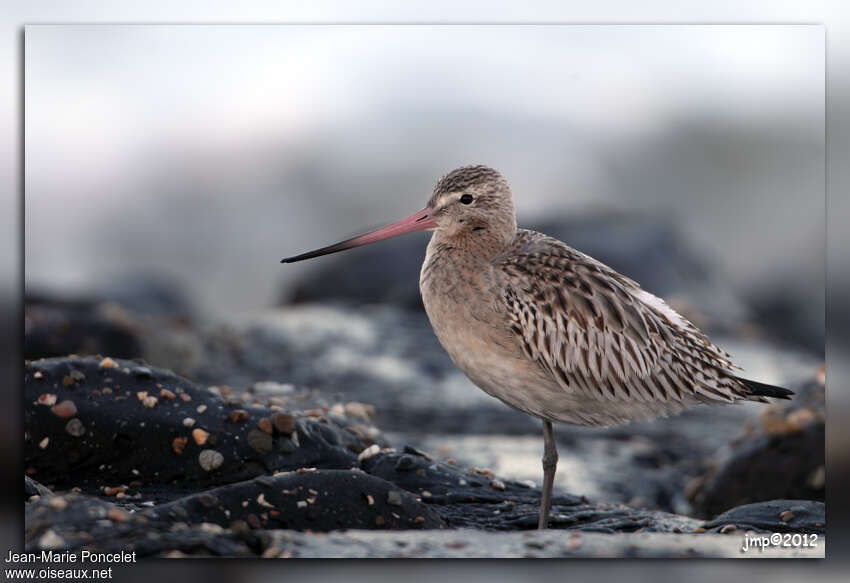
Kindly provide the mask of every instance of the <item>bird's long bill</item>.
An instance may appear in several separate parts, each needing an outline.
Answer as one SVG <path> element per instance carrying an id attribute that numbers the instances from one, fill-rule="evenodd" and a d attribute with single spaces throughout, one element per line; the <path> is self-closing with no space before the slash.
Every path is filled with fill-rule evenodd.
<path id="1" fill-rule="evenodd" d="M 291 263 L 330 254 L 412 232 L 436 227 L 436 223 L 431 214 L 431 209 L 427 207 L 410 216 L 367 233 L 342 241 L 338 243 L 294 256 L 282 259 L 280 263 Z"/>

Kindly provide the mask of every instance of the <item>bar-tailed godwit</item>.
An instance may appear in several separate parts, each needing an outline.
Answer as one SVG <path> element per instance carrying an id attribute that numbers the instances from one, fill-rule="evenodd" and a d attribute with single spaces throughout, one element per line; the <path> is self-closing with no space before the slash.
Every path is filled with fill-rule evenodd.
<path id="1" fill-rule="evenodd" d="M 285 264 L 336 252 L 414 231 L 433 230 L 420 276 L 421 296 L 434 332 L 454 363 L 481 389 L 510 406 L 542 420 L 544 441 L 542 462 L 544 475 L 538 527 L 547 528 L 557 456 L 552 422 L 592 426 L 607 426 L 672 414 L 699 403 L 723 404 L 749 400 L 767 402 L 767 397 L 788 398 L 792 391 L 741 378 L 735 374 L 730 355 L 710 342 L 704 334 L 662 300 L 604 264 L 542 233 L 517 228 L 511 190 L 501 173 L 482 165 L 458 168 L 439 180 L 425 209 L 392 224 L 336 244 L 282 260 Z"/>

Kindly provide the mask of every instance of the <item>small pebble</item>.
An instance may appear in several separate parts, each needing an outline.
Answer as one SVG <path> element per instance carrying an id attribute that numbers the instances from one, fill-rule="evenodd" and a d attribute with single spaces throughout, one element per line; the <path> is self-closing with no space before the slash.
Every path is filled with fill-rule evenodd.
<path id="1" fill-rule="evenodd" d="M 197 428 L 192 431 L 192 436 L 197 445 L 204 445 L 207 441 L 210 434 L 201 428 Z"/>
<path id="2" fill-rule="evenodd" d="M 239 423 L 243 422 L 249 418 L 248 412 L 243 409 L 237 409 L 232 411 L 228 414 L 226 418 L 228 422 L 235 423 Z"/>
<path id="3" fill-rule="evenodd" d="M 271 421 L 278 432 L 285 434 L 291 434 L 295 428 L 295 417 L 289 413 L 276 412 L 271 417 Z"/>
<path id="4" fill-rule="evenodd" d="M 275 507 L 273 505 L 266 501 L 264 493 L 260 493 L 257 498 L 257 503 L 262 506 L 271 508 Z"/>
<path id="5" fill-rule="evenodd" d="M 188 437 L 175 437 L 172 442 L 172 448 L 175 453 L 181 456 L 188 442 Z"/>
<path id="6" fill-rule="evenodd" d="M 399 492 L 394 490 L 390 490 L 387 495 L 387 503 L 391 505 L 396 505 L 400 506 L 402 504 L 402 500 L 401 496 Z"/>
<path id="7" fill-rule="evenodd" d="M 141 401 L 148 397 L 148 392 L 146 391 L 138 391 L 136 394 L 138 400 Z"/>
<path id="8" fill-rule="evenodd" d="M 825 483 L 825 466 L 819 466 L 810 474 L 807 480 L 807 484 L 811 489 L 818 490 L 823 490 Z"/>
<path id="9" fill-rule="evenodd" d="M 59 496 L 52 496 L 48 501 L 48 505 L 52 508 L 56 510 L 61 510 L 65 509 L 68 505 L 67 501 L 63 497 Z"/>
<path id="10" fill-rule="evenodd" d="M 190 402 L 191 400 L 191 396 L 188 394 L 184 392 L 182 393 L 180 393 L 180 398 L 185 402 Z"/>
<path id="11" fill-rule="evenodd" d="M 433 495 L 432 494 L 430 491 L 424 490 L 421 492 L 421 496 L 424 498 L 429 498 Z"/>
<path id="12" fill-rule="evenodd" d="M 495 490 L 501 491 L 505 491 L 506 487 L 504 483 L 501 480 L 497 479 L 493 479 L 490 483 L 490 487 Z"/>
<path id="13" fill-rule="evenodd" d="M 366 500 L 368 505 L 370 506 L 374 505 L 374 500 L 373 496 L 370 495 L 366 495 Z"/>
<path id="14" fill-rule="evenodd" d="M 307 502 L 304 500 L 299 500 L 301 501 L 297 501 L 297 507 L 299 508 L 303 508 L 307 507 Z"/>
<path id="15" fill-rule="evenodd" d="M 263 454 L 266 454 L 272 451 L 273 447 L 273 439 L 271 435 L 257 430 L 250 430 L 246 437 L 248 444 L 256 451 Z"/>
<path id="16" fill-rule="evenodd" d="M 198 460 L 201 466 L 205 471 L 211 471 L 220 467 L 223 463 L 224 459 L 222 454 L 217 451 L 209 449 L 205 449 L 200 452 Z"/>
<path id="17" fill-rule="evenodd" d="M 104 494 L 107 496 L 114 496 L 125 491 L 124 486 L 118 486 L 112 487 L 106 486 L 108 487 L 104 487 Z"/>
<path id="18" fill-rule="evenodd" d="M 99 368 L 106 369 L 115 369 L 119 368 L 119 364 L 116 361 L 109 357 L 105 357 L 98 364 Z"/>
<path id="19" fill-rule="evenodd" d="M 200 404 L 196 409 L 197 413 L 201 414 L 205 412 L 207 409 L 207 405 L 203 404 Z"/>
<path id="20" fill-rule="evenodd" d="M 214 535 L 222 534 L 224 531 L 223 527 L 215 523 L 203 522 L 200 526 L 200 530 L 204 533 Z"/>
<path id="21" fill-rule="evenodd" d="M 195 419 L 190 417 L 185 417 L 182 422 L 183 426 L 188 427 L 193 427 L 196 423 Z"/>
<path id="22" fill-rule="evenodd" d="M 39 447 L 42 449 L 46 449 L 49 443 L 49 437 L 44 437 L 39 443 Z"/>
<path id="23" fill-rule="evenodd" d="M 728 534 L 737 531 L 737 529 L 736 525 L 732 524 L 727 524 L 720 528 L 719 533 L 722 534 Z"/>
<path id="24" fill-rule="evenodd" d="M 77 418 L 71 418 L 67 423 L 65 427 L 66 432 L 70 435 L 76 437 L 80 437 L 85 434 L 86 430 L 84 426 L 81 421 Z"/>
<path id="25" fill-rule="evenodd" d="M 144 407 L 148 408 L 152 408 L 156 406 L 158 402 L 158 401 L 157 397 L 151 396 L 147 396 L 147 397 L 143 399 L 142 403 Z"/>
<path id="26" fill-rule="evenodd" d="M 273 428 L 271 420 L 267 417 L 263 417 L 258 420 L 257 425 L 261 431 L 267 434 L 271 435 L 273 432 Z"/>
<path id="27" fill-rule="evenodd" d="M 41 394 L 38 398 L 37 402 L 39 405 L 52 406 L 57 403 L 57 395 L 50 393 L 44 393 L 46 394 Z"/>
<path id="28" fill-rule="evenodd" d="M 362 461 L 368 459 L 377 455 L 380 453 L 380 448 L 377 444 L 373 444 L 361 451 L 358 457 L 358 461 Z"/>
<path id="29" fill-rule="evenodd" d="M 160 396 L 161 398 L 165 398 L 171 400 L 175 399 L 176 397 L 175 393 L 167 389 L 163 388 L 160 392 Z"/>
<path id="30" fill-rule="evenodd" d="M 69 400 L 65 400 L 51 407 L 51 412 L 57 416 L 64 419 L 68 419 L 75 416 L 77 413 L 77 408 L 73 401 Z"/>
<path id="31" fill-rule="evenodd" d="M 421 524 L 425 522 L 425 518 L 422 516 L 418 516 L 413 519 L 413 523 L 416 524 Z"/>
<path id="32" fill-rule="evenodd" d="M 359 418 L 367 422 L 371 422 L 374 417 L 375 411 L 374 406 L 358 402 L 349 402 L 344 405 L 345 415 Z"/>
<path id="33" fill-rule="evenodd" d="M 57 549 L 65 546 L 65 542 L 63 538 L 57 534 L 52 529 L 48 529 L 41 537 L 39 540 L 39 547 L 43 549 Z"/>
<path id="34" fill-rule="evenodd" d="M 214 495 L 207 493 L 202 493 L 197 498 L 198 502 L 203 506 L 207 508 L 211 508 L 217 503 L 217 499 Z"/>
<path id="35" fill-rule="evenodd" d="M 114 522 L 121 523 L 126 521 L 130 516 L 123 510 L 117 507 L 111 507 L 107 512 L 107 518 Z"/>
<path id="36" fill-rule="evenodd" d="M 779 515 L 780 520 L 787 523 L 788 522 L 794 518 L 794 513 L 790 510 L 786 510 L 782 512 Z"/>
<path id="37" fill-rule="evenodd" d="M 40 371 L 35 371 L 33 375 L 33 378 L 36 379 L 42 379 L 43 377 L 43 373 Z"/>

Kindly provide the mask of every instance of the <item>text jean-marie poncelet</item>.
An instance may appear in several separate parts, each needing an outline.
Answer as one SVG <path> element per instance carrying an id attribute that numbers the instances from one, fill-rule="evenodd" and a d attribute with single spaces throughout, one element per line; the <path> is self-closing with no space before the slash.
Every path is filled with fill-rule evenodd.
<path id="1" fill-rule="evenodd" d="M 5 560 L 8 563 L 126 563 L 136 563 L 136 551 L 129 552 L 123 551 L 111 553 L 99 553 L 83 550 L 79 552 L 48 550 L 43 550 L 38 553 L 15 553 L 10 550 Z"/>

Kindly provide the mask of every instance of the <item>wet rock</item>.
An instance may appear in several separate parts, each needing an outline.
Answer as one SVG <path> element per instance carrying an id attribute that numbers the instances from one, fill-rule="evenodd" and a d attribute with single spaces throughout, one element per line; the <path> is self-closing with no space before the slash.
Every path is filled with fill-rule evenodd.
<path id="1" fill-rule="evenodd" d="M 541 494 L 540 490 L 512 480 L 495 479 L 488 472 L 472 470 L 458 465 L 432 461 L 425 456 L 387 452 L 368 457 L 360 462 L 363 470 L 418 495 L 422 501 L 433 506 L 450 528 L 472 528 L 488 530 L 524 530 L 536 528 Z M 615 505 L 592 503 L 583 497 L 555 493 L 553 497 L 552 514 L 549 527 L 595 532 L 631 532 L 639 529 L 650 532 L 690 532 L 699 525 L 698 521 L 662 512 L 633 509 Z M 481 487 L 497 480 L 499 488 Z M 406 460 L 399 469 L 400 459 Z"/>
<path id="2" fill-rule="evenodd" d="M 324 532 L 310 532 L 318 524 L 334 525 L 337 518 L 347 522 L 346 514 L 320 510 L 312 521 L 306 517 L 312 506 L 295 508 L 295 513 L 306 526 L 303 533 L 293 529 L 262 528 L 280 523 L 280 519 L 271 515 L 279 500 L 252 480 L 253 485 L 234 484 L 216 490 L 231 490 L 232 498 L 220 501 L 212 496 L 196 495 L 153 509 L 127 512 L 109 502 L 82 494 L 67 494 L 64 508 L 57 508 L 44 498 L 29 504 L 25 521 L 25 551 L 38 552 L 43 548 L 82 549 L 104 552 L 135 552 L 137 558 L 152 556 L 180 557 L 197 556 L 308 558 L 426 557 L 491 558 L 526 556 L 531 551 L 539 557 L 740 557 L 740 537 L 724 535 L 635 532 L 612 533 L 587 531 L 566 533 L 557 530 L 514 532 L 477 531 L 473 530 L 455 531 L 426 527 L 428 508 L 422 509 L 421 521 L 413 518 L 413 529 L 386 531 L 368 525 L 363 529 L 333 532 L 330 536 Z M 815 548 L 787 549 L 768 548 L 758 556 L 823 556 L 824 543 Z M 223 527 L 227 517 L 218 506 L 235 509 L 237 518 Z M 364 502 L 362 514 L 386 512 L 372 509 Z M 401 508 L 392 506 L 388 515 L 391 520 Z M 186 521 L 190 516 L 210 522 Z M 242 507 L 243 496 L 249 502 Z"/>
<path id="3" fill-rule="evenodd" d="M 771 404 L 762 409 L 757 420 L 746 425 L 744 432 L 730 445 L 719 453 L 703 474 L 699 476 L 689 491 L 696 515 L 703 517 L 712 517 L 727 509 L 754 502 L 778 499 L 824 500 L 824 463 L 825 414 L 824 385 L 815 379 L 798 388 L 792 401 Z"/>
<path id="4" fill-rule="evenodd" d="M 178 524 L 171 520 L 155 520 L 141 512 L 128 512 L 112 503 L 90 496 L 72 493 L 64 496 L 65 507 L 57 508 L 44 498 L 30 504 L 25 515 L 25 547 L 28 552 L 39 552 L 44 548 L 78 550 L 84 547 L 101 552 L 117 552 L 136 553 L 136 558 L 159 555 L 175 551 L 185 555 L 222 556 L 254 556 L 260 544 L 257 536 L 252 533 L 221 530 L 213 535 L 202 524 L 194 525 Z"/>
<path id="5" fill-rule="evenodd" d="M 209 522 L 228 527 L 236 520 L 245 520 L 253 514 L 258 522 L 255 528 L 271 529 L 278 528 L 298 530 L 327 531 L 352 528 L 371 529 L 376 527 L 375 517 L 383 517 L 383 529 L 440 528 L 446 526 L 439 513 L 416 499 L 414 495 L 399 490 L 393 485 L 379 478 L 360 472 L 341 470 L 319 470 L 302 472 L 287 472 L 208 490 L 200 495 L 191 495 L 146 511 L 145 515 L 157 519 L 173 520 L 178 519 L 192 523 Z M 214 498 L 215 504 L 209 504 L 209 498 Z M 416 521 L 417 516 L 425 519 Z"/>
<path id="6" fill-rule="evenodd" d="M 259 420 L 277 412 L 260 406 L 240 407 L 247 417 L 244 423 L 230 423 L 227 418 L 234 408 L 214 394 L 170 372 L 115 358 L 120 368 L 101 368 L 101 358 L 48 358 L 27 363 L 25 374 L 25 457 L 31 478 L 62 488 L 81 487 L 85 491 L 94 491 L 103 483 L 126 483 L 138 479 L 143 481 L 152 493 L 173 483 L 187 489 L 239 481 L 268 472 L 306 467 L 347 468 L 357 465 L 356 454 L 372 443 L 364 435 L 355 433 L 330 419 L 296 418 L 292 436 L 270 435 L 255 428 Z M 37 401 L 46 389 L 56 394 L 60 402 L 73 399 L 76 410 L 74 426 Z M 190 395 L 190 400 L 165 399 L 152 408 L 146 407 L 139 394 L 159 392 L 162 387 L 174 393 Z M 205 458 L 205 464 L 187 463 L 186 456 L 196 460 L 203 450 L 214 450 L 224 458 Z M 67 387 L 61 381 L 74 370 L 84 375 L 84 379 Z M 190 414 L 197 420 L 194 428 L 187 427 L 183 422 Z M 39 447 L 45 438 L 49 438 L 49 447 Z"/>
<path id="7" fill-rule="evenodd" d="M 749 529 L 764 532 L 781 532 L 812 533 L 825 534 L 825 506 L 823 502 L 807 500 L 772 500 L 769 501 L 743 505 L 724 512 L 711 521 L 704 524 L 703 528 L 709 531 L 719 531 L 727 525 L 734 525 L 740 530 Z"/>

